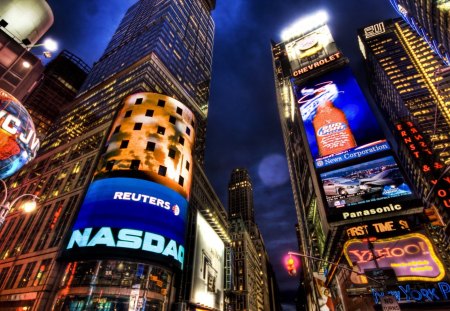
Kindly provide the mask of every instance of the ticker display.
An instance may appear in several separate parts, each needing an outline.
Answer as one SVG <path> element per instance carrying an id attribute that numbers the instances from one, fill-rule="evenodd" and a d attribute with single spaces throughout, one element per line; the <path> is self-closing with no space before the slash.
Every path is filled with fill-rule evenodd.
<path id="1" fill-rule="evenodd" d="M 349 67 L 347 66 L 340 69 L 327 73 L 302 85 L 296 85 L 293 79 L 294 89 L 299 105 L 304 127 L 309 145 L 317 169 L 333 165 L 337 165 L 391 149 L 390 148 L 380 127 Z"/>

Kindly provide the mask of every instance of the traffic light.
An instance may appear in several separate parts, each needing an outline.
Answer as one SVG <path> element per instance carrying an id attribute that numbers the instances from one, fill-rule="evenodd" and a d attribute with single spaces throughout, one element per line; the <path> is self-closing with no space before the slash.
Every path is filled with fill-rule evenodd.
<path id="1" fill-rule="evenodd" d="M 437 209 L 434 205 L 429 208 L 424 209 L 424 212 L 425 214 L 428 218 L 432 226 L 439 226 L 444 227 L 445 225 L 441 217 L 438 209 Z"/>
<path id="2" fill-rule="evenodd" d="M 294 276 L 296 275 L 296 271 L 295 262 L 291 255 L 287 260 L 286 263 L 286 267 L 290 276 Z"/>

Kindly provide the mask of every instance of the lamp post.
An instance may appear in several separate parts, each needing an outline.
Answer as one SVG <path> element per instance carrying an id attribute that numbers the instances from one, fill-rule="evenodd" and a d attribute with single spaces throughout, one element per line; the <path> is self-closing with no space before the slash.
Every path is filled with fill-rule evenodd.
<path id="1" fill-rule="evenodd" d="M 384 286 L 384 282 L 377 280 L 365 275 L 366 274 L 358 271 L 355 271 L 352 269 L 344 265 L 343 265 L 333 262 L 328 261 L 320 258 L 307 255 L 295 252 L 293 252 L 289 251 L 288 254 L 291 255 L 308 258 L 316 261 L 325 262 L 332 265 L 337 267 L 351 272 L 351 273 L 355 273 L 359 275 L 363 275 L 368 279 L 373 281 L 383 286 Z"/>
<path id="2" fill-rule="evenodd" d="M 22 207 L 23 210 L 28 213 L 36 209 L 36 202 L 39 198 L 39 197 L 33 194 L 23 194 L 19 196 L 12 201 L 11 202 L 7 202 L 8 192 L 8 188 L 5 182 L 1 179 L 0 180 L 0 181 L 4 189 L 4 195 L 2 200 L 0 204 L 0 229 L 3 224 L 12 207 L 21 199 L 24 197 L 29 196 L 33 198 L 32 201 L 25 202 Z"/>

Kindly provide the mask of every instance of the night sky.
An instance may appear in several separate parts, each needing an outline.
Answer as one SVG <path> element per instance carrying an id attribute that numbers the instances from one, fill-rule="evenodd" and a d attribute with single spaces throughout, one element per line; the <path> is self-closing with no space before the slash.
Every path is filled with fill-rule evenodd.
<path id="1" fill-rule="evenodd" d="M 262 232 L 270 259 L 276 271 L 278 282 L 287 302 L 291 305 L 297 281 L 286 274 L 281 258 L 289 250 L 297 251 L 295 229 L 296 217 L 276 102 L 272 66 L 270 40 L 280 42 L 280 32 L 301 16 L 323 9 L 330 15 L 329 26 L 337 44 L 349 59 L 360 84 L 364 85 L 364 77 L 361 68 L 362 62 L 356 38 L 356 29 L 396 16 L 388 0 L 221 0 L 217 0 L 217 6 L 213 14 L 216 26 L 212 79 L 207 131 L 206 172 L 222 203 L 227 207 L 227 186 L 232 169 L 243 166 L 249 170 L 253 184 L 256 221 Z M 126 10 L 135 0 L 48 0 L 56 20 L 44 38 L 51 37 L 59 42 L 60 49 L 67 49 L 91 65 L 100 57 Z M 292 309 L 285 305 L 285 310 Z"/>

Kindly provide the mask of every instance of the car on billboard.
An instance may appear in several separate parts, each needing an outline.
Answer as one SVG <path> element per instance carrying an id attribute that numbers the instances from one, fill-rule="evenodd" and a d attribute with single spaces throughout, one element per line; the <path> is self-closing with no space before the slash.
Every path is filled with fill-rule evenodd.
<path id="1" fill-rule="evenodd" d="M 345 178 L 335 177 L 337 178 L 333 178 L 327 179 L 323 181 L 323 188 L 326 196 L 330 196 L 339 195 L 343 196 L 358 193 L 360 190 L 359 181 Z"/>
<path id="2" fill-rule="evenodd" d="M 361 179 L 359 181 L 360 189 L 368 193 L 382 192 L 385 186 L 393 187 L 397 187 L 404 183 L 404 179 L 399 169 L 400 168 L 392 168 L 380 172 L 370 177 Z"/>

